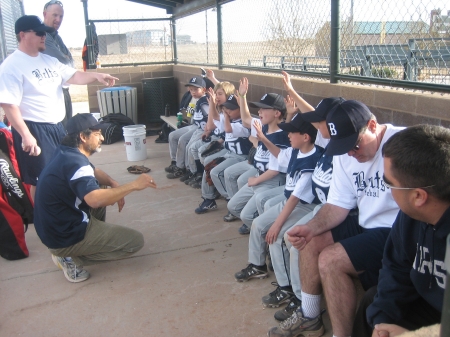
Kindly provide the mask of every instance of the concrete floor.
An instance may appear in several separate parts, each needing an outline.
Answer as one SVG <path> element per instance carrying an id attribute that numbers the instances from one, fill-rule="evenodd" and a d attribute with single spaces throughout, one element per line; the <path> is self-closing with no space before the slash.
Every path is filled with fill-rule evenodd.
<path id="1" fill-rule="evenodd" d="M 103 151 L 91 157 L 91 162 L 123 184 L 134 180 L 136 176 L 128 173 L 126 168 L 134 163 L 152 168 L 150 173 L 158 184 L 158 189 L 149 189 L 127 195 L 125 209 L 120 214 L 115 206 L 108 207 L 107 218 L 109 222 L 125 225 L 143 232 L 146 242 L 144 248 L 131 258 L 87 267 L 92 276 L 89 280 L 76 284 L 69 283 L 53 263 L 46 247 L 42 245 L 32 225 L 25 236 L 30 253 L 29 258 L 17 261 L 0 260 L 0 336 L 50 337 L 55 336 L 211 336 L 218 337 L 241 336 L 265 336 L 269 328 L 278 324 L 273 317 L 276 309 L 263 308 L 260 298 L 276 288 L 270 283 L 276 281 L 273 273 L 266 280 L 252 280 L 246 283 L 237 283 L 233 274 L 247 265 L 248 236 L 240 236 L 237 231 L 240 222 L 224 223 L 221 217 L 226 214 L 226 205 L 223 199 L 218 200 L 219 210 L 197 216 L 194 211 L 201 199 L 199 190 L 194 190 L 178 180 L 170 180 L 165 177 L 164 167 L 170 163 L 167 144 L 155 144 L 155 136 L 147 138 L 148 159 L 141 162 L 128 162 L 123 142 L 103 146 Z M 329 319 L 325 316 L 326 336 L 331 336 Z"/>

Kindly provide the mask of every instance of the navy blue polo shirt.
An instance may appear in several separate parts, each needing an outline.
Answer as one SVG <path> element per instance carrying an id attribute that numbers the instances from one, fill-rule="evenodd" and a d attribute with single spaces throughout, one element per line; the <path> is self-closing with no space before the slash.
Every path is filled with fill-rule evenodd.
<path id="1" fill-rule="evenodd" d="M 94 167 L 89 161 L 87 157 L 76 148 L 60 145 L 51 161 L 44 169 L 38 179 L 36 190 L 34 217 L 34 223 L 37 234 L 43 243 L 50 249 L 65 248 L 73 245 L 83 240 L 85 235 L 90 215 L 90 208 L 84 200 L 85 195 L 100 188 L 94 174 Z"/>

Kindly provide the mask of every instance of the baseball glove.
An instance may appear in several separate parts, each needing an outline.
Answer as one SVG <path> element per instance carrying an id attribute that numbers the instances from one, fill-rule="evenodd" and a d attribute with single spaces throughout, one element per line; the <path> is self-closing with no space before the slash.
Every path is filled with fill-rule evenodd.
<path id="1" fill-rule="evenodd" d="M 248 163 L 252 165 L 254 164 L 254 157 L 256 153 L 256 149 L 257 148 L 253 147 L 249 150 L 248 157 Z"/>
<path id="2" fill-rule="evenodd" d="M 217 141 L 211 141 L 204 151 L 200 155 L 204 158 L 208 156 L 218 152 L 222 150 L 223 149 L 223 145 Z"/>

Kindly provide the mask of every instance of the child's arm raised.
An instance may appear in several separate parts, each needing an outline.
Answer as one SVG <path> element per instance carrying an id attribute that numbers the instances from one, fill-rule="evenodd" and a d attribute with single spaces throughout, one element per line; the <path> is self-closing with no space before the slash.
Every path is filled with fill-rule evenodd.
<path id="1" fill-rule="evenodd" d="M 240 111 L 242 123 L 246 128 L 251 128 L 252 119 L 253 119 L 251 115 L 248 107 L 246 98 L 246 94 L 248 91 L 248 80 L 245 76 L 240 80 L 240 84 L 238 92 L 237 92 L 239 97 Z"/>
<path id="2" fill-rule="evenodd" d="M 266 137 L 263 132 L 261 124 L 255 121 L 255 123 L 253 123 L 253 127 L 256 131 L 257 132 L 256 137 L 257 135 L 258 140 L 262 141 L 267 148 L 273 156 L 277 158 L 281 150 Z"/>

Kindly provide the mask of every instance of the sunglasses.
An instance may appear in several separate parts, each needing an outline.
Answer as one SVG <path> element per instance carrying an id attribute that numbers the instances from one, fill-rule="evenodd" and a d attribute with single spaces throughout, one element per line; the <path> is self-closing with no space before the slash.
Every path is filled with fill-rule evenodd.
<path id="1" fill-rule="evenodd" d="M 419 187 L 398 187 L 394 186 L 387 182 L 385 177 L 383 174 L 383 177 L 384 183 L 387 188 L 399 190 L 407 190 L 420 189 L 424 189 L 433 187 L 436 185 L 431 185 Z"/>
<path id="2" fill-rule="evenodd" d="M 42 37 L 46 36 L 46 32 L 45 31 L 41 31 L 37 32 L 32 30 L 29 30 L 24 32 L 34 32 L 36 36 L 41 37 Z"/>
<path id="3" fill-rule="evenodd" d="M 49 1 L 49 2 L 45 4 L 44 9 L 45 10 L 51 5 L 56 4 L 60 5 L 62 8 L 63 6 L 62 2 L 54 0 L 53 0 Z"/>

